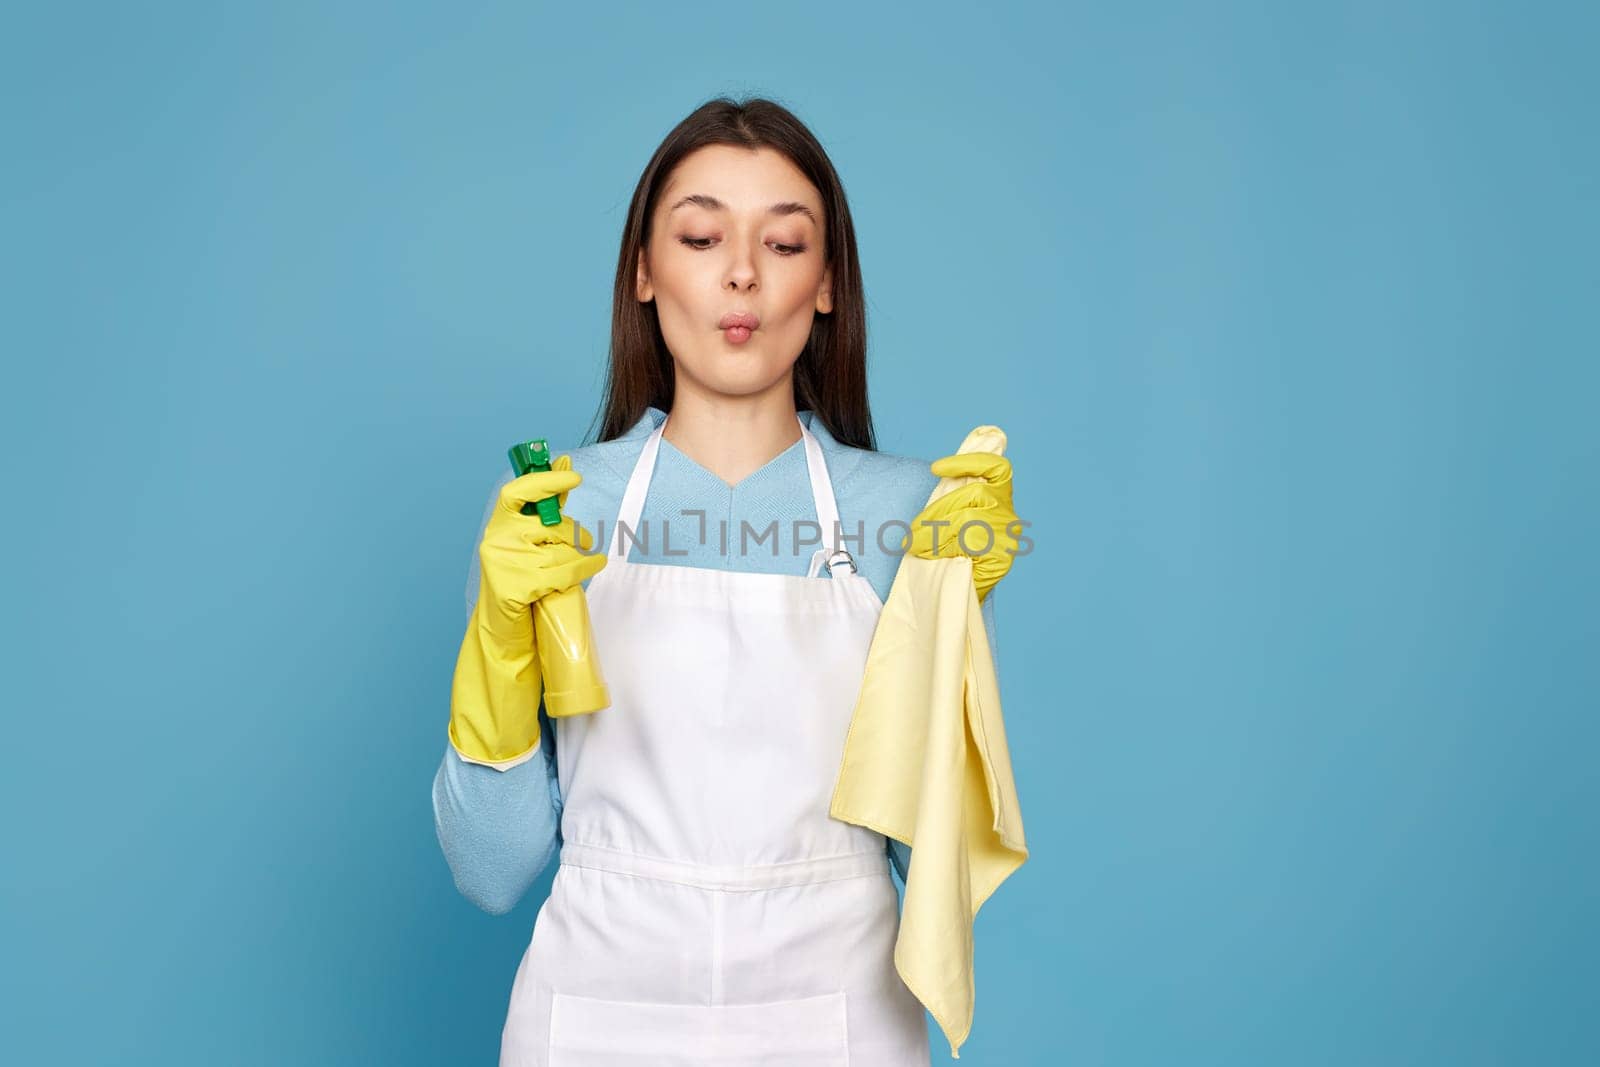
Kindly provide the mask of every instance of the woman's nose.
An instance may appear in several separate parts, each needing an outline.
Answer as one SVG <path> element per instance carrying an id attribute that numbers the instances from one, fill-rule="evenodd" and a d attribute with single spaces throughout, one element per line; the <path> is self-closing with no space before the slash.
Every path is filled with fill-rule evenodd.
<path id="1" fill-rule="evenodd" d="M 754 256 L 747 249 L 734 251 L 723 285 L 735 291 L 752 291 L 758 284 L 758 279 Z"/>

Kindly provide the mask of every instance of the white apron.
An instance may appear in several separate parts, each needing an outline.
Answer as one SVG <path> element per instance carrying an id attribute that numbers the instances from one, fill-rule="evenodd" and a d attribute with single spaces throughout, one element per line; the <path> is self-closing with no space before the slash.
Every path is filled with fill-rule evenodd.
<path id="1" fill-rule="evenodd" d="M 555 719 L 559 783 L 564 799 L 560 864 L 515 977 L 502 1039 L 500 1067 L 848 1067 L 928 1067 L 929 1053 L 922 1006 L 900 980 L 892 960 L 899 913 L 883 834 L 830 818 L 829 804 L 881 601 L 847 554 L 818 549 L 807 577 L 628 562 L 620 530 L 636 531 L 665 422 L 649 436 L 629 480 L 609 543 L 607 566 L 589 581 L 588 604 L 612 704 L 596 713 Z M 832 543 L 838 511 L 820 445 L 801 423 L 818 524 Z"/>

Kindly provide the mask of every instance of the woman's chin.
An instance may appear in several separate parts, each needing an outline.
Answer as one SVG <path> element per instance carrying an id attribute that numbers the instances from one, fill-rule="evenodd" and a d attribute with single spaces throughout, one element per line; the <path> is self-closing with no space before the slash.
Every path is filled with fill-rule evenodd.
<path id="1" fill-rule="evenodd" d="M 689 375 L 705 389 L 716 394 L 732 396 L 748 396 L 766 392 L 788 378 L 793 363 L 777 365 L 742 350 L 731 350 L 719 355 L 691 371 Z M 680 363 L 678 373 L 683 374 L 684 368 Z"/>

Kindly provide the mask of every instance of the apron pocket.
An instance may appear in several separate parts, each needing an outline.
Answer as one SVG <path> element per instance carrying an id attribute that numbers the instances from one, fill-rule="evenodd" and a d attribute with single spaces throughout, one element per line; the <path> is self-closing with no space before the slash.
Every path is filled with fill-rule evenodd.
<path id="1" fill-rule="evenodd" d="M 845 993 L 841 991 L 807 998 L 751 1004 L 692 1005 L 606 1000 L 553 992 L 551 1005 L 549 1067 L 693 1067 L 704 1064 L 746 1067 L 848 1067 Z"/>

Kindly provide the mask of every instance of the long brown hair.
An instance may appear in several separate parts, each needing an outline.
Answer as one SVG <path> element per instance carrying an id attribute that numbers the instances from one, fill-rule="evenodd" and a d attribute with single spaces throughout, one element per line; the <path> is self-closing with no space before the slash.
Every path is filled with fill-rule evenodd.
<path id="1" fill-rule="evenodd" d="M 648 405 L 669 411 L 674 393 L 674 368 L 661 331 L 655 303 L 639 303 L 635 290 L 637 262 L 650 237 L 650 220 L 662 186 L 679 161 L 701 147 L 717 144 L 773 149 L 785 155 L 820 192 L 824 211 L 826 264 L 832 265 L 832 312 L 815 315 L 810 335 L 794 366 L 794 397 L 797 410 L 809 410 L 838 441 L 854 447 L 877 450 L 867 394 L 865 303 L 854 230 L 844 189 L 824 149 L 806 126 L 786 108 L 768 99 L 718 97 L 699 106 L 668 134 L 645 167 L 634 192 L 624 228 L 614 286 L 609 364 L 596 441 L 619 438 L 643 416 Z"/>

